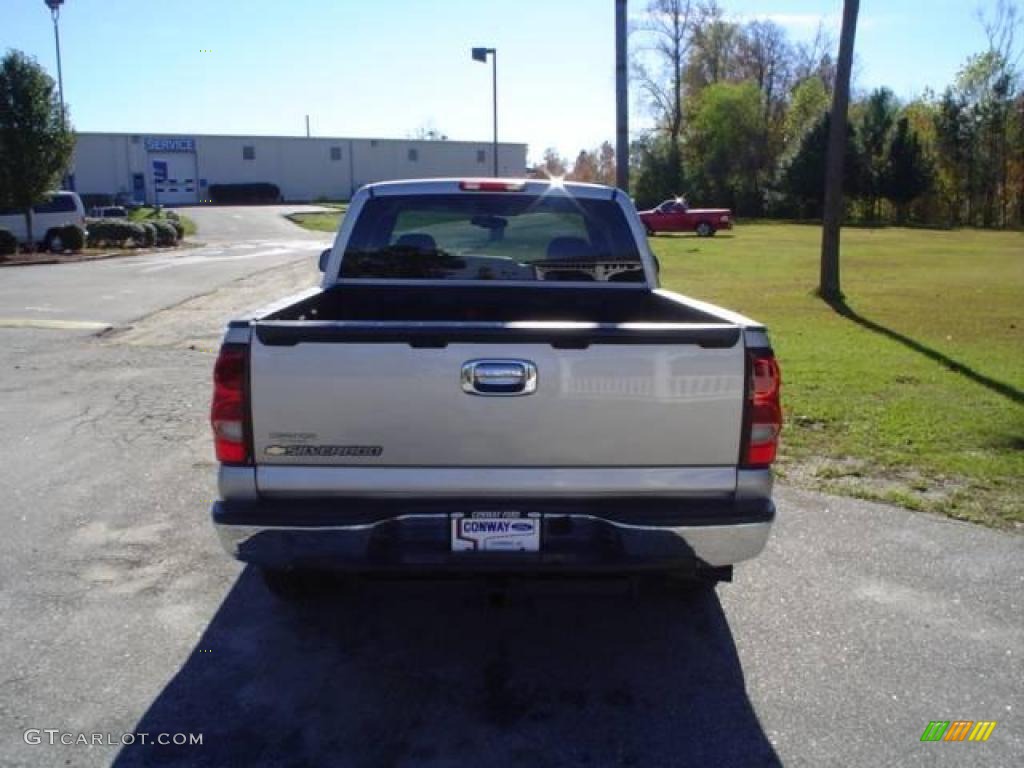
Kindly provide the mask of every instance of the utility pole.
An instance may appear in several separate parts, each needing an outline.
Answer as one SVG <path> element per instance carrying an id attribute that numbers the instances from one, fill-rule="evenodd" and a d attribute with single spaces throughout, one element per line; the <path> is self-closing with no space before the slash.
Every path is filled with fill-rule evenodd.
<path id="1" fill-rule="evenodd" d="M 306 135 L 307 139 L 311 136 L 310 127 L 310 119 L 308 113 L 305 115 Z"/>
<path id="2" fill-rule="evenodd" d="M 628 193 L 629 175 L 628 92 L 627 65 L 628 48 L 627 43 L 627 0 L 615 0 L 616 58 L 616 186 Z"/>
<path id="3" fill-rule="evenodd" d="M 830 302 L 839 302 L 842 298 L 840 275 L 840 232 L 843 207 L 843 170 L 847 140 L 847 120 L 852 60 L 859 4 L 859 0 L 845 0 L 827 150 L 819 292 L 822 298 Z"/>

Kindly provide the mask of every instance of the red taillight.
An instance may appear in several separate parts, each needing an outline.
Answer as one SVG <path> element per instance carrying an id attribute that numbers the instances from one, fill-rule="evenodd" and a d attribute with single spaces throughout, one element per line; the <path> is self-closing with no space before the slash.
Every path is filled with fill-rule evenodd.
<path id="1" fill-rule="evenodd" d="M 749 381 L 747 385 L 748 411 L 746 421 L 747 428 L 743 464 L 748 467 L 768 466 L 775 460 L 782 423 L 782 413 L 780 397 L 781 379 L 780 369 L 771 350 L 755 349 L 749 351 Z"/>
<path id="2" fill-rule="evenodd" d="M 525 182 L 496 181 L 480 180 L 462 180 L 459 185 L 460 189 L 464 191 L 503 192 L 517 192 L 525 190 L 526 186 Z"/>
<path id="3" fill-rule="evenodd" d="M 247 408 L 246 397 L 247 353 L 248 347 L 244 345 L 223 345 L 214 368 L 214 391 L 211 409 L 211 424 L 214 435 L 216 457 L 220 462 L 234 464 L 248 463 L 249 457 L 247 434 Z"/>

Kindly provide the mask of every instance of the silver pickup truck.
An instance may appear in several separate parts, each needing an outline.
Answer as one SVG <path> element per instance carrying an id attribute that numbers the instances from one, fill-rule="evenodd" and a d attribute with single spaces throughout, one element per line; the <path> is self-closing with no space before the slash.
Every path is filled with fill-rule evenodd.
<path id="1" fill-rule="evenodd" d="M 531 180 L 445 180 L 379 183 L 357 192 L 331 248 L 321 255 L 322 286 L 229 325 L 215 366 L 212 418 L 221 492 L 211 517 L 229 553 L 260 567 L 271 590 L 292 595 L 318 571 L 609 572 L 668 571 L 696 578 L 728 579 L 734 563 L 756 556 L 764 546 L 774 517 L 771 470 L 781 425 L 780 375 L 764 326 L 739 315 L 658 288 L 658 266 L 631 200 L 620 191 L 603 186 Z"/>

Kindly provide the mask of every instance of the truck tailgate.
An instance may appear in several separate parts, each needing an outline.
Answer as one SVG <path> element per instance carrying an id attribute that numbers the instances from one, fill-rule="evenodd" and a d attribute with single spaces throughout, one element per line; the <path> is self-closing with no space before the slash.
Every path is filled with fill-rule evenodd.
<path id="1" fill-rule="evenodd" d="M 651 329 L 611 343 L 561 344 L 502 336 L 502 343 L 451 338 L 440 344 L 402 342 L 394 331 L 375 340 L 374 333 L 312 336 L 313 341 L 283 341 L 258 323 L 252 336 L 250 375 L 254 451 L 257 464 L 286 466 L 459 467 L 519 468 L 734 467 L 737 462 L 743 412 L 745 356 L 742 338 L 737 329 L 719 329 L 714 343 L 703 344 L 683 334 L 675 342 Z M 462 382 L 465 363 L 480 360 L 531 364 L 536 372 L 536 390 L 527 395 L 467 393 Z"/>

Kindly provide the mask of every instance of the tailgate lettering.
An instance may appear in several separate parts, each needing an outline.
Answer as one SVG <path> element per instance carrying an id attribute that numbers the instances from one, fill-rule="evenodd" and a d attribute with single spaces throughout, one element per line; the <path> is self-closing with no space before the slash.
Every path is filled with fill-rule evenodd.
<path id="1" fill-rule="evenodd" d="M 276 457 L 377 457 L 381 455 L 384 449 L 380 446 L 338 445 L 292 445 L 286 446 L 272 445 L 266 447 L 264 451 L 265 455 Z"/>

